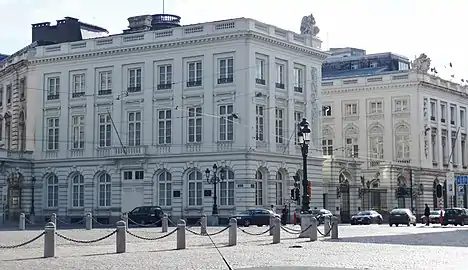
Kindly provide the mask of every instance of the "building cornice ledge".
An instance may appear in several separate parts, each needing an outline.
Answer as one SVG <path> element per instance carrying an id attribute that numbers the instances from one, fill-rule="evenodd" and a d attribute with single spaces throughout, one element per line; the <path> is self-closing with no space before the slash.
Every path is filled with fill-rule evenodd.
<path id="1" fill-rule="evenodd" d="M 336 93 L 357 92 L 366 91 L 370 91 L 382 89 L 406 88 L 410 87 L 414 87 L 418 85 L 418 83 L 400 83 L 398 84 L 394 84 L 374 85 L 370 86 L 354 87 L 333 88 L 327 89 L 323 89 L 323 87 L 322 86 L 322 91 L 323 95 L 327 95 Z"/>

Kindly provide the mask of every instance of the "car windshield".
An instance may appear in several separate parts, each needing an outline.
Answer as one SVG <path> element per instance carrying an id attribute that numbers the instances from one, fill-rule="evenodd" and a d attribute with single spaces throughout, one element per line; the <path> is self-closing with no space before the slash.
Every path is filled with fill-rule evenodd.
<path id="1" fill-rule="evenodd" d="M 431 210 L 430 215 L 440 215 L 440 211 L 432 211 Z"/>
<path id="2" fill-rule="evenodd" d="M 244 212 L 240 212 L 239 215 L 249 215 L 252 213 L 249 211 L 242 211 Z"/>
<path id="3" fill-rule="evenodd" d="M 362 211 L 357 214 L 358 216 L 371 215 L 371 212 L 367 211 Z"/>
<path id="4" fill-rule="evenodd" d="M 396 210 L 392 210 L 391 213 L 392 214 L 403 215 L 407 213 L 404 209 L 394 209 Z"/>
<path id="5" fill-rule="evenodd" d="M 462 211 L 459 209 L 447 209 L 446 212 L 446 214 L 452 215 L 456 215 L 461 214 Z"/>

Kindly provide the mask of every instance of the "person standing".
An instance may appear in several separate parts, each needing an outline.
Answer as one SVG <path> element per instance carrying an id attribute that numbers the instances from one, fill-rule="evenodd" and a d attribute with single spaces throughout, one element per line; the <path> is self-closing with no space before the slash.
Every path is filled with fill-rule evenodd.
<path id="1" fill-rule="evenodd" d="M 285 204 L 282 210 L 281 222 L 282 220 L 282 225 L 286 225 L 287 223 L 287 218 L 289 213 L 287 208 L 287 204 L 286 206 Z"/>
<path id="2" fill-rule="evenodd" d="M 425 222 L 427 227 L 428 226 L 430 225 L 430 218 L 429 220 L 430 213 L 430 209 L 428 205 L 429 204 L 425 204 L 424 217 L 425 215 L 426 222 Z"/>

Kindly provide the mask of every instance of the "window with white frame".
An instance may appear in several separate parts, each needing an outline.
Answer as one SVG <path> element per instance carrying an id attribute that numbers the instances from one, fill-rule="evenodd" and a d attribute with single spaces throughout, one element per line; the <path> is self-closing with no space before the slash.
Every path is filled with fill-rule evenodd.
<path id="1" fill-rule="evenodd" d="M 439 157 L 438 158 L 439 150 L 438 152 L 437 130 L 436 128 L 432 128 L 431 131 L 431 137 L 432 155 L 432 162 L 434 163 L 438 163 Z"/>
<path id="2" fill-rule="evenodd" d="M 328 156 L 334 155 L 333 154 L 333 140 L 331 139 L 325 139 L 323 140 L 322 141 L 322 149 L 323 155 Z"/>
<path id="3" fill-rule="evenodd" d="M 406 99 L 395 99 L 394 102 L 394 112 L 407 112 L 409 109 L 408 105 L 409 107 L 408 100 Z"/>
<path id="4" fill-rule="evenodd" d="M 460 126 L 462 127 L 466 127 L 466 109 L 464 108 L 460 108 Z"/>
<path id="5" fill-rule="evenodd" d="M 300 128 L 300 123 L 302 120 L 304 114 L 302 113 L 304 112 L 295 111 L 294 114 L 294 118 L 295 128 L 294 132 L 295 140 L 295 144 L 297 144 L 299 143 L 299 139 L 297 135 Z"/>
<path id="6" fill-rule="evenodd" d="M 72 84 L 73 86 L 72 91 L 73 89 L 72 96 L 73 98 L 85 96 L 85 74 L 74 74 L 72 77 Z"/>
<path id="7" fill-rule="evenodd" d="M 10 150 L 11 148 L 11 116 L 5 118 L 5 144 L 7 149 Z"/>
<path id="8" fill-rule="evenodd" d="M 383 128 L 377 125 L 373 125 L 375 126 L 370 127 L 368 137 L 369 135 L 369 148 L 370 156 L 371 160 L 376 160 L 378 161 L 383 160 L 384 154 L 384 147 L 383 143 L 384 133 Z"/>
<path id="9" fill-rule="evenodd" d="M 410 131 L 409 126 L 403 124 L 398 126 L 395 131 L 395 137 L 396 155 L 396 159 L 401 161 L 405 161 L 409 159 L 410 157 Z"/>
<path id="10" fill-rule="evenodd" d="M 51 77 L 47 79 L 47 100 L 55 100 L 59 99 L 60 89 L 60 78 L 58 77 Z"/>
<path id="11" fill-rule="evenodd" d="M 445 103 L 441 103 L 440 105 L 441 113 L 441 121 L 442 123 L 446 123 L 447 115 L 447 105 Z"/>
<path id="12" fill-rule="evenodd" d="M 456 109 L 455 105 L 451 105 L 450 108 L 450 115 L 451 125 L 456 125 L 456 117 L 457 117 L 456 113 Z"/>
<path id="13" fill-rule="evenodd" d="M 135 171 L 130 170 L 126 171 L 123 171 L 123 180 L 130 181 L 139 181 L 144 180 L 144 171 L 142 170 L 137 170 Z"/>
<path id="14" fill-rule="evenodd" d="M 159 206 L 171 206 L 172 204 L 172 174 L 165 170 L 159 174 L 158 177 L 158 196 Z"/>
<path id="15" fill-rule="evenodd" d="M 141 92 L 142 78 L 142 69 L 140 68 L 132 68 L 128 69 L 128 87 L 127 91 L 131 93 L 134 92 Z"/>
<path id="16" fill-rule="evenodd" d="M 47 118 L 47 150 L 58 150 L 59 144 L 59 118 Z"/>
<path id="17" fill-rule="evenodd" d="M 10 105 L 12 101 L 12 85 L 10 84 L 11 85 L 7 85 L 6 88 L 6 95 L 7 105 Z"/>
<path id="18" fill-rule="evenodd" d="M 58 176 L 52 173 L 47 176 L 46 184 L 47 188 L 47 207 L 50 208 L 57 208 L 58 206 L 58 188 L 59 190 L 58 183 Z"/>
<path id="19" fill-rule="evenodd" d="M 204 191 L 203 186 L 204 184 L 202 172 L 195 170 L 188 174 L 188 205 L 191 206 L 202 206 L 203 204 L 203 193 Z"/>
<path id="20" fill-rule="evenodd" d="M 301 68 L 296 67 L 293 71 L 294 77 L 294 91 L 297 92 L 302 93 L 303 89 L 304 80 L 303 73 L 303 69 Z"/>
<path id="21" fill-rule="evenodd" d="M 110 207 L 111 205 L 112 186 L 111 182 L 111 178 L 109 174 L 107 173 L 101 173 L 99 177 L 98 178 L 98 191 L 99 189 L 98 195 L 98 199 L 99 207 Z"/>
<path id="22" fill-rule="evenodd" d="M 128 115 L 128 146 L 140 146 L 141 144 L 141 132 L 142 128 L 141 117 L 141 112 L 129 112 Z"/>
<path id="23" fill-rule="evenodd" d="M 112 125 L 112 120 L 110 115 L 108 114 L 101 114 L 97 117 L 99 117 L 99 124 L 98 122 L 99 128 L 99 147 L 107 147 L 111 146 Z"/>
<path id="24" fill-rule="evenodd" d="M 187 63 L 188 67 L 188 74 L 187 87 L 194 87 L 201 86 L 202 84 L 202 61 L 192 61 Z"/>
<path id="25" fill-rule="evenodd" d="M 188 108 L 188 142 L 191 143 L 198 143 L 202 142 L 202 126 L 203 120 L 202 111 L 202 107 L 190 107 L 192 108 Z"/>
<path id="26" fill-rule="evenodd" d="M 280 143 L 281 144 L 285 143 L 284 138 L 284 109 L 282 109 L 276 108 L 275 117 L 276 115 L 276 122 L 275 120 L 276 128 L 276 143 Z"/>
<path id="27" fill-rule="evenodd" d="M 84 178 L 82 174 L 77 173 L 73 175 L 72 180 L 72 207 L 76 208 L 80 208 L 84 207 Z"/>
<path id="28" fill-rule="evenodd" d="M 260 206 L 264 205 L 263 204 L 263 185 L 264 177 L 262 172 L 261 171 L 257 171 L 255 177 L 255 205 Z"/>
<path id="29" fill-rule="evenodd" d="M 264 60 L 260 58 L 256 58 L 256 84 L 264 85 L 266 84 L 265 67 L 265 60 Z"/>
<path id="30" fill-rule="evenodd" d="M 226 171 L 226 179 L 222 182 L 220 184 L 220 205 L 225 206 L 232 206 L 234 205 L 235 193 L 235 175 L 233 171 L 228 169 Z"/>
<path id="31" fill-rule="evenodd" d="M 359 150 L 358 139 L 359 135 L 357 129 L 358 128 L 353 127 L 349 128 L 345 131 L 345 143 L 346 155 L 347 157 L 356 158 L 359 156 Z"/>
<path id="32" fill-rule="evenodd" d="M 234 118 L 233 109 L 233 105 L 220 105 L 219 108 L 219 140 L 222 141 L 233 141 L 233 122 Z"/>
<path id="33" fill-rule="evenodd" d="M 454 166 L 458 165 L 458 156 L 457 152 L 458 152 L 457 142 L 457 138 L 458 132 L 454 131 L 452 131 L 451 136 L 451 147 L 452 147 L 450 152 L 454 151 L 451 154 L 451 160 L 449 160 Z"/>
<path id="34" fill-rule="evenodd" d="M 284 82 L 285 82 L 284 78 L 285 76 L 284 72 L 285 68 L 286 67 L 282 64 L 277 63 L 276 66 L 276 88 L 283 89 L 285 88 Z"/>
<path id="35" fill-rule="evenodd" d="M 369 114 L 378 114 L 383 113 L 383 102 L 381 101 L 372 101 L 370 102 L 369 103 Z"/>
<path id="36" fill-rule="evenodd" d="M 275 204 L 278 205 L 283 205 L 284 196 L 283 195 L 283 184 L 284 178 L 282 173 L 278 171 L 276 174 L 275 188 L 276 202 Z"/>
<path id="37" fill-rule="evenodd" d="M 467 166 L 466 145 L 466 134 L 462 134 L 461 137 L 460 144 L 461 142 L 461 152 L 462 166 L 465 168 Z"/>
<path id="38" fill-rule="evenodd" d="M 256 105 L 256 140 L 259 141 L 264 141 L 264 127 L 265 123 L 264 114 L 264 106 L 260 105 Z"/>
<path id="39" fill-rule="evenodd" d="M 329 117 L 333 116 L 332 115 L 332 106 L 330 105 L 326 105 L 322 106 L 322 116 Z"/>
<path id="40" fill-rule="evenodd" d="M 84 116 L 82 115 L 75 115 L 77 116 L 72 116 L 72 149 L 83 149 L 84 147 L 84 127 L 85 129 L 84 120 Z"/>
<path id="41" fill-rule="evenodd" d="M 348 103 L 346 104 L 345 105 L 345 116 L 357 116 L 358 114 L 358 104 L 356 103 Z"/>
<path id="42" fill-rule="evenodd" d="M 442 130 L 441 139 L 442 148 L 443 160 L 443 165 L 448 165 L 449 154 L 448 139 L 447 132 L 446 130 Z"/>
<path id="43" fill-rule="evenodd" d="M 219 73 L 218 84 L 222 84 L 231 83 L 233 82 L 233 72 L 234 74 L 233 67 L 234 63 L 233 61 L 233 57 L 226 57 L 228 58 L 224 58 L 218 59 L 218 66 Z"/>
<path id="44" fill-rule="evenodd" d="M 99 86 L 98 95 L 108 95 L 112 93 L 112 71 L 102 71 L 100 72 L 99 73 Z"/>
<path id="45" fill-rule="evenodd" d="M 436 102 L 435 100 L 431 100 L 430 103 L 431 119 L 431 121 L 435 121 L 436 120 L 437 112 L 437 107 Z"/>
<path id="46" fill-rule="evenodd" d="M 172 65 L 170 64 L 166 64 L 164 65 L 160 65 L 158 66 L 159 78 L 159 82 L 157 88 L 159 90 L 168 90 L 172 88 Z"/>
<path id="47" fill-rule="evenodd" d="M 172 118 L 171 111 L 172 110 L 169 109 L 165 110 L 159 110 L 158 113 L 158 144 L 171 144 L 172 140 L 171 141 L 172 135 Z"/>

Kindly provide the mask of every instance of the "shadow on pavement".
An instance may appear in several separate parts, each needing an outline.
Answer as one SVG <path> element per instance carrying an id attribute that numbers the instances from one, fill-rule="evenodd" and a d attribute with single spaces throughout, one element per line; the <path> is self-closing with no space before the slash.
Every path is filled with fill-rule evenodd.
<path id="1" fill-rule="evenodd" d="M 344 237 L 336 240 L 328 239 L 322 240 L 326 242 L 338 242 L 342 243 L 346 242 L 353 243 L 360 243 L 383 244 L 406 245 L 431 246 L 463 247 L 468 247 L 468 230 L 455 230 L 453 231 L 438 232 L 413 234 L 395 235 L 369 236 L 351 237 Z"/>

